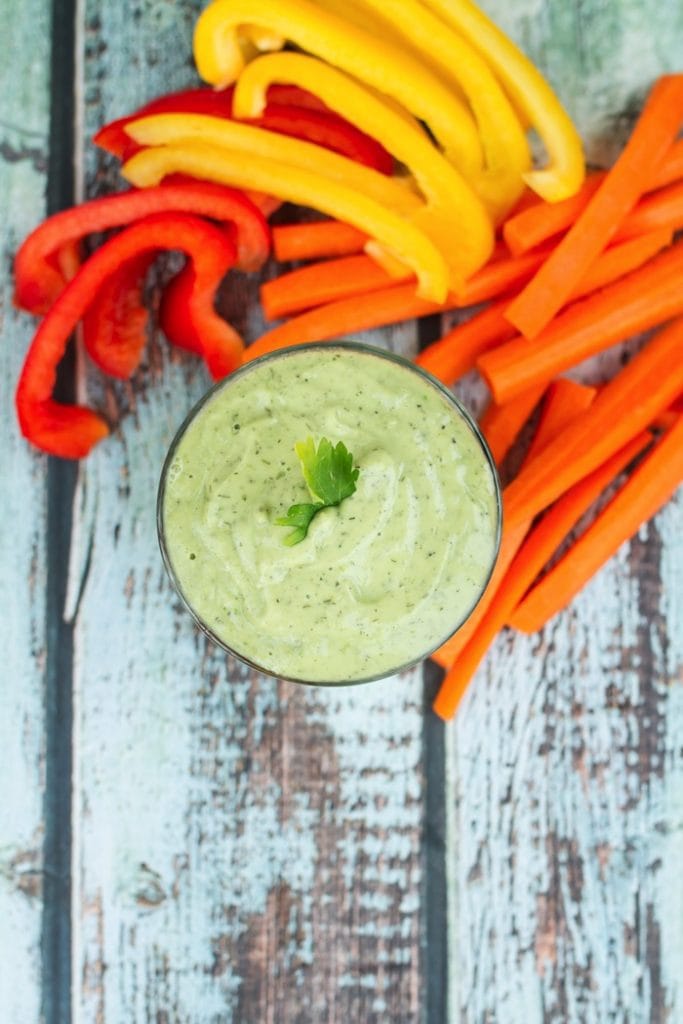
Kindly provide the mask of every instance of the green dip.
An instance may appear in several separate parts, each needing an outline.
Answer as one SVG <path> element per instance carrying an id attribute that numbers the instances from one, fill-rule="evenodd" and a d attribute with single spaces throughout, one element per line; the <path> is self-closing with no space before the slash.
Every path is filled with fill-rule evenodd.
<path id="1" fill-rule="evenodd" d="M 442 388 L 408 363 L 386 353 L 350 344 L 299 347 L 253 362 L 218 386 L 188 419 L 167 459 L 160 495 L 162 549 L 178 589 L 197 619 L 223 644 L 264 671 L 296 680 L 329 683 L 359 681 L 386 675 L 431 653 L 465 620 L 482 593 L 495 560 L 499 538 L 499 495 L 489 456 L 466 416 Z M 302 542 L 290 548 L 283 542 L 289 531 L 274 523 L 293 503 L 311 501 L 293 445 L 309 437 L 344 442 L 360 469 L 356 492 L 336 507 L 319 512 Z"/>

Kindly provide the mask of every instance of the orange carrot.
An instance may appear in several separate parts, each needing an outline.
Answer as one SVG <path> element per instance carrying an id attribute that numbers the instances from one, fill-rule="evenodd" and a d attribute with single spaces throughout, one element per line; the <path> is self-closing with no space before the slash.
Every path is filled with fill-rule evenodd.
<path id="1" fill-rule="evenodd" d="M 503 225 L 503 236 L 511 253 L 516 257 L 536 248 L 570 227 L 585 208 L 599 186 L 605 180 L 606 172 L 596 172 L 588 175 L 578 194 L 555 204 L 539 201 L 521 211 L 515 211 Z M 662 188 L 683 178 L 683 139 L 672 144 L 646 191 Z M 634 210 L 633 216 L 639 208 L 639 203 Z"/>
<path id="2" fill-rule="evenodd" d="M 528 462 L 505 490 L 504 501 L 506 520 L 509 527 L 528 521 L 558 498 L 575 483 L 594 470 L 648 426 L 683 393 L 683 318 L 679 318 L 655 335 L 633 359 L 610 381 L 603 386 L 590 408 L 565 429 L 555 442 Z"/>
<path id="3" fill-rule="evenodd" d="M 371 256 L 358 254 L 334 259 L 326 259 L 280 275 L 261 286 L 260 297 L 267 319 L 279 319 L 335 300 L 385 288 L 397 283 L 397 278 L 388 274 Z M 497 256 L 471 277 L 457 294 L 449 297 L 449 307 L 474 305 L 501 294 L 528 280 L 546 257 L 548 252 L 530 254 L 519 259 L 510 257 L 506 252 L 499 251 Z M 412 278 L 411 272 L 405 268 L 404 280 Z"/>
<path id="4" fill-rule="evenodd" d="M 511 624 L 525 632 L 531 632 L 541 628 L 554 615 L 567 605 L 575 595 L 619 548 L 627 540 L 669 500 L 683 480 L 683 419 L 680 419 L 647 456 L 616 495 L 566 554 L 530 592 L 518 607 L 511 618 Z"/>
<path id="5" fill-rule="evenodd" d="M 683 415 L 683 395 L 681 395 L 670 407 L 659 414 L 653 422 L 653 426 L 657 429 L 662 430 L 667 430 L 674 426 L 679 418 Z"/>
<path id="6" fill-rule="evenodd" d="M 648 430 L 637 435 L 599 467 L 572 487 L 547 511 L 538 524 L 528 534 L 511 566 L 504 585 L 509 597 L 508 604 L 510 616 L 538 575 L 583 516 L 616 478 L 652 441 L 652 433 Z"/>
<path id="7" fill-rule="evenodd" d="M 676 136 L 683 120 L 683 75 L 669 75 L 659 79 L 651 91 L 641 115 L 625 148 L 579 217 L 532 280 L 511 304 L 506 315 L 526 338 L 535 338 L 564 304 L 578 282 L 598 255 L 606 246 L 654 176 Z"/>
<path id="8" fill-rule="evenodd" d="M 526 282 L 548 256 L 549 249 L 542 252 L 531 253 L 521 257 L 505 257 L 490 261 L 483 267 L 472 275 L 457 292 L 456 297 L 460 306 L 474 305 L 501 295 Z"/>
<path id="9" fill-rule="evenodd" d="M 261 303 L 267 320 L 276 320 L 336 300 L 389 287 L 397 282 L 384 271 L 375 260 L 365 254 L 359 254 L 311 264 L 282 275 L 261 285 L 260 292 Z M 410 270 L 406 270 L 406 277 L 412 277 Z"/>
<path id="10" fill-rule="evenodd" d="M 496 464 L 500 465 L 505 458 L 521 430 L 540 400 L 545 390 L 545 384 L 520 394 L 514 401 L 501 406 L 493 402 L 489 405 L 480 421 L 480 427 Z"/>
<path id="11" fill-rule="evenodd" d="M 503 628 L 527 588 L 583 514 L 616 476 L 652 439 L 648 431 L 639 435 L 597 471 L 578 484 L 555 505 L 541 523 L 520 546 L 489 607 L 472 636 L 445 677 L 434 704 L 434 711 L 446 720 L 452 717 L 472 677 L 499 631 Z"/>
<path id="12" fill-rule="evenodd" d="M 459 324 L 421 352 L 415 361 L 421 367 L 431 373 L 445 384 L 450 385 L 461 376 L 474 367 L 479 356 L 509 338 L 514 330 L 503 316 L 507 299 L 490 306 L 464 322 Z"/>
<path id="13" fill-rule="evenodd" d="M 682 415 L 682 413 L 671 408 L 659 414 L 653 422 L 653 427 L 658 430 L 667 431 L 677 424 Z"/>
<path id="14" fill-rule="evenodd" d="M 680 283 L 683 272 L 683 241 L 606 288 L 571 306 L 561 314 L 533 341 L 518 337 L 481 357 L 477 364 L 488 383 L 497 402 L 504 403 L 534 384 L 545 381 L 629 336 L 655 326 L 683 312 L 683 288 Z"/>
<path id="15" fill-rule="evenodd" d="M 530 461 L 553 439 L 558 436 L 576 417 L 590 406 L 597 393 L 597 389 L 566 378 L 558 378 L 549 384 L 543 401 L 535 435 L 525 456 L 524 465 Z"/>
<path id="16" fill-rule="evenodd" d="M 531 262 L 539 259 L 539 254 L 516 261 L 499 261 L 508 265 L 505 270 L 491 266 L 474 275 L 462 296 L 449 295 L 445 304 L 439 305 L 416 298 L 414 284 L 394 285 L 361 295 L 355 294 L 310 310 L 269 331 L 248 349 L 244 357 L 246 361 L 266 352 L 307 342 L 327 340 L 347 334 L 456 308 L 502 286 L 504 275 L 510 283 L 521 268 L 509 268 L 512 263 L 524 264 L 527 272 Z M 515 332 L 502 315 L 507 299 L 456 328 L 422 353 L 418 362 L 445 382 L 449 384 L 473 367 L 477 358 L 492 347 L 511 338 Z M 665 230 L 624 243 L 604 252 L 579 287 L 579 292 L 598 287 L 629 266 L 643 259 L 668 237 Z M 373 275 L 379 276 L 380 271 L 372 270 Z"/>
<path id="17" fill-rule="evenodd" d="M 333 339 L 361 331 L 443 311 L 454 306 L 441 306 L 416 297 L 414 283 L 395 286 L 371 293 L 339 300 L 303 313 L 270 330 L 249 347 L 244 354 L 244 361 L 248 361 L 266 353 L 299 344 Z"/>
<path id="18" fill-rule="evenodd" d="M 659 252 L 671 244 L 674 230 L 668 225 L 653 228 L 649 233 L 639 232 L 636 236 L 609 247 L 597 258 L 572 292 L 569 298 L 573 301 L 615 282 L 632 271 L 642 266 Z"/>
<path id="19" fill-rule="evenodd" d="M 276 226 L 272 230 L 274 255 L 278 261 L 284 262 L 350 255 L 362 252 L 368 237 L 353 227 L 334 220 L 325 220 L 315 222 Z"/>
<path id="20" fill-rule="evenodd" d="M 670 148 L 656 175 L 652 184 L 654 188 L 660 188 L 673 183 L 678 180 L 683 178 L 683 138 L 675 141 Z"/>
<path id="21" fill-rule="evenodd" d="M 576 194 L 556 203 L 539 202 L 507 219 L 502 228 L 503 237 L 512 255 L 518 257 L 536 248 L 569 228 L 583 211 L 592 197 L 604 180 L 605 172 L 595 172 L 588 175 Z"/>
<path id="22" fill-rule="evenodd" d="M 431 655 L 432 659 L 448 671 L 471 639 L 475 635 L 491 604 L 506 574 L 511 563 L 523 541 L 528 530 L 528 523 L 509 530 L 504 529 L 498 558 L 493 572 L 485 591 L 476 607 L 469 617 L 456 633 Z"/>
<path id="23" fill-rule="evenodd" d="M 526 186 L 520 197 L 508 213 L 507 220 L 534 206 L 538 205 L 539 199 L 538 193 Z"/>
<path id="24" fill-rule="evenodd" d="M 528 531 L 530 523 L 524 523 L 511 529 L 504 523 L 500 552 L 493 574 L 479 603 L 462 627 L 431 656 L 443 668 L 449 669 L 476 631 L 495 595 L 509 567 Z M 540 451 L 553 441 L 569 422 L 586 409 L 595 395 L 595 389 L 568 380 L 560 380 L 550 385 L 532 444 L 526 456 L 527 461 L 531 456 L 532 451 Z"/>
<path id="25" fill-rule="evenodd" d="M 683 181 L 658 191 L 640 201 L 634 209 L 624 220 L 614 239 L 631 238 L 659 228 L 669 228 L 672 232 L 680 230 L 683 226 Z"/>
<path id="26" fill-rule="evenodd" d="M 449 385 L 470 369 L 482 355 L 511 338 L 512 334 L 504 314 L 506 299 L 456 327 L 426 349 L 418 358 L 418 363 Z M 575 289 L 573 299 L 585 295 L 614 281 L 641 265 L 671 241 L 671 233 L 667 228 L 651 233 L 610 248 L 601 254 Z M 457 299 L 474 302 L 504 289 L 504 282 L 511 286 L 516 274 L 531 272 L 532 261 L 544 258 L 542 254 L 530 254 L 524 257 L 491 264 L 474 274 Z"/>
<path id="27" fill-rule="evenodd" d="M 263 284 L 260 291 L 262 305 L 267 319 L 277 319 L 338 300 L 387 288 L 397 282 L 369 256 L 361 254 L 322 261 L 291 271 Z M 515 258 L 504 257 L 492 261 L 471 277 L 456 295 L 451 295 L 443 308 L 473 305 L 502 294 L 529 279 L 548 253 L 541 252 Z M 579 294 L 584 294 L 600 287 L 643 262 L 670 241 L 671 232 L 661 229 L 639 238 L 635 238 L 609 249 L 597 259 L 580 285 Z"/>

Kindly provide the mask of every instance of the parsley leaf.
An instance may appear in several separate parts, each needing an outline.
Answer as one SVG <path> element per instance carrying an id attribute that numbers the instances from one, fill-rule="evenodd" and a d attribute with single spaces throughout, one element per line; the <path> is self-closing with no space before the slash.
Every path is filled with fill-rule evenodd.
<path id="1" fill-rule="evenodd" d="M 335 447 L 327 438 L 322 438 L 317 447 L 311 436 L 295 445 L 295 450 L 300 460 L 303 476 L 315 502 L 291 505 L 285 516 L 276 519 L 277 525 L 290 526 L 294 529 L 285 539 L 285 543 L 291 547 L 306 538 L 311 521 L 322 508 L 336 506 L 355 492 L 360 468 L 353 466 L 353 457 L 341 441 Z"/>
<path id="2" fill-rule="evenodd" d="M 289 546 L 293 546 L 305 538 L 311 521 L 320 509 L 325 506 L 321 503 L 304 503 L 291 505 L 286 516 L 278 517 L 275 521 L 277 525 L 290 526 L 294 528 L 283 542 Z"/>

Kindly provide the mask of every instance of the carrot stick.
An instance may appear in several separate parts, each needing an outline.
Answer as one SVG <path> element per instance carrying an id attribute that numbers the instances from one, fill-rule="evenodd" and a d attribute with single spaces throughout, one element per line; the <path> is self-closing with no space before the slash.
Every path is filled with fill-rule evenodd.
<path id="1" fill-rule="evenodd" d="M 670 406 L 670 407 L 659 414 L 652 423 L 653 427 L 660 430 L 668 430 L 674 426 L 678 420 L 683 414 L 683 395 Z"/>
<path id="2" fill-rule="evenodd" d="M 361 253 L 368 238 L 352 226 L 333 220 L 325 220 L 308 223 L 299 223 L 273 227 L 272 232 L 274 253 L 277 261 L 284 262 L 342 256 Z"/>
<path id="3" fill-rule="evenodd" d="M 606 172 L 595 172 L 588 176 L 578 193 L 567 199 L 553 204 L 541 201 L 511 215 L 503 226 L 503 236 L 513 256 L 520 256 L 548 241 L 556 235 L 567 230 L 583 211 L 599 186 L 605 180 Z M 683 139 L 672 144 L 647 191 L 662 188 L 683 178 Z"/>
<path id="4" fill-rule="evenodd" d="M 619 548 L 627 540 L 669 500 L 683 480 L 683 419 L 680 419 L 640 464 L 626 483 L 565 555 L 531 591 L 518 607 L 511 618 L 511 624 L 525 632 L 531 632 L 541 628 L 554 615 L 567 605 L 575 595 Z"/>
<path id="5" fill-rule="evenodd" d="M 526 282 L 541 265 L 544 259 L 548 258 L 549 250 L 538 253 L 531 253 L 521 257 L 506 257 L 488 263 L 472 275 L 456 293 L 456 297 L 460 306 L 474 305 L 492 298 L 497 297 Z"/>
<path id="6" fill-rule="evenodd" d="M 595 172 L 588 175 L 576 194 L 556 203 L 539 202 L 507 219 L 502 228 L 503 237 L 512 255 L 518 257 L 534 249 L 568 229 L 585 209 L 590 200 L 604 180 L 605 172 Z"/>
<path id="7" fill-rule="evenodd" d="M 672 144 L 653 181 L 652 188 L 660 188 L 675 182 L 683 177 L 683 138 L 677 140 Z"/>
<path id="8" fill-rule="evenodd" d="M 263 284 L 260 290 L 261 301 L 267 320 L 275 320 L 337 300 L 390 287 L 397 282 L 370 256 L 361 254 L 322 261 L 291 271 Z M 503 293 L 529 279 L 547 256 L 547 251 L 514 258 L 502 258 L 492 261 L 471 277 L 457 294 L 449 296 L 448 305 L 466 306 L 476 304 Z M 642 237 L 636 238 L 609 249 L 600 256 L 581 283 L 580 295 L 594 290 L 643 262 L 671 241 L 671 232 L 665 228 Z M 412 276 L 406 268 L 406 278 Z"/>
<path id="9" fill-rule="evenodd" d="M 677 231 L 683 227 L 683 181 L 663 189 L 640 201 L 634 209 L 624 220 L 614 239 L 630 238 L 660 228 L 667 228 L 672 231 Z"/>
<path id="10" fill-rule="evenodd" d="M 668 75 L 659 79 L 652 89 L 639 119 L 625 148 L 581 214 L 533 279 L 511 304 L 506 315 L 526 338 L 535 338 L 566 301 L 575 286 L 610 240 L 653 178 L 678 132 L 683 118 L 683 75 Z"/>
<path id="11" fill-rule="evenodd" d="M 520 394 L 514 401 L 501 406 L 493 402 L 489 405 L 481 419 L 479 425 L 496 464 L 500 465 L 505 458 L 521 430 L 540 400 L 545 389 L 545 384 Z"/>
<path id="12" fill-rule="evenodd" d="M 454 635 L 430 657 L 443 667 L 449 669 L 476 631 L 506 574 L 509 567 L 528 531 L 530 524 L 524 523 L 511 529 L 504 523 L 500 552 L 494 572 L 480 601 L 468 619 Z M 584 411 L 595 395 L 595 389 L 568 380 L 560 380 L 550 385 L 532 444 L 526 457 L 528 461 L 532 450 L 540 451 L 553 441 L 570 421 Z"/>
<path id="13" fill-rule="evenodd" d="M 491 644 L 510 616 L 529 585 L 584 513 L 612 480 L 652 439 L 648 431 L 635 438 L 598 470 L 566 494 L 521 545 L 478 627 L 445 677 L 433 706 L 436 713 L 446 720 L 452 717 L 474 673 L 485 656 Z"/>
<path id="14" fill-rule="evenodd" d="M 666 224 L 655 224 L 656 219 L 663 219 L 664 202 L 659 210 L 649 215 L 654 227 L 649 233 L 639 229 L 629 233 L 628 240 L 607 248 L 593 263 L 572 292 L 569 299 L 574 300 L 608 284 L 640 266 L 662 249 L 671 243 L 674 227 Z M 549 249 L 520 256 L 489 263 L 471 277 L 456 295 L 463 305 L 475 304 L 500 295 L 517 285 L 525 282 L 549 255 Z M 674 213 L 674 204 L 672 200 L 668 204 L 668 213 Z M 640 222 L 644 227 L 647 221 L 643 218 Z M 683 211 L 678 215 L 683 220 Z"/>
<path id="15" fill-rule="evenodd" d="M 464 322 L 459 324 L 421 352 L 415 360 L 417 364 L 449 386 L 461 376 L 474 367 L 479 356 L 509 338 L 513 329 L 504 317 L 504 312 L 507 299 L 490 306 Z"/>
<path id="16" fill-rule="evenodd" d="M 279 319 L 335 300 L 385 288 L 397 283 L 397 277 L 388 273 L 371 256 L 359 254 L 324 260 L 286 273 L 262 284 L 260 291 L 261 302 L 268 320 Z M 518 259 L 505 255 L 490 262 L 471 277 L 457 294 L 450 297 L 449 304 L 461 306 L 475 305 L 527 281 L 546 256 L 547 252 L 531 254 Z M 412 278 L 411 272 L 403 267 L 402 279 Z"/>
<path id="17" fill-rule="evenodd" d="M 574 301 L 617 281 L 632 271 L 642 266 L 659 252 L 672 244 L 673 230 L 668 226 L 659 226 L 645 234 L 639 232 L 637 236 L 611 246 L 601 253 L 572 292 L 570 299 Z"/>
<path id="18" fill-rule="evenodd" d="M 410 283 L 380 289 L 373 292 L 340 299 L 303 313 L 266 333 L 245 352 L 245 362 L 267 352 L 297 344 L 333 339 L 351 333 L 457 308 L 462 304 L 461 298 L 451 294 L 442 306 L 416 298 L 414 284 Z M 449 333 L 421 354 L 417 362 L 449 384 L 473 367 L 477 358 L 492 347 L 511 338 L 514 332 L 503 316 L 505 299 Z M 592 287 L 619 269 L 619 255 L 616 248 L 600 257 L 583 287 Z M 629 259 L 633 260 L 637 249 L 653 246 L 650 238 L 622 244 L 623 250 L 628 245 Z"/>
<path id="19" fill-rule="evenodd" d="M 422 352 L 417 362 L 449 385 L 470 369 L 481 356 L 511 338 L 511 330 L 504 315 L 505 300 L 453 329 Z M 667 228 L 610 248 L 600 255 L 576 288 L 574 298 L 587 294 L 616 280 L 641 265 L 671 240 L 671 233 Z M 519 269 L 528 275 L 533 261 L 543 259 L 542 254 L 530 254 L 523 257 L 489 265 L 474 275 L 466 285 L 466 291 L 459 296 L 467 295 L 470 302 L 478 301 L 502 288 L 504 280 L 510 285 Z M 488 365 L 484 359 L 482 366 Z"/>
<path id="20" fill-rule="evenodd" d="M 527 463 L 505 490 L 504 501 L 506 521 L 510 527 L 528 521 L 558 498 L 575 483 L 591 472 L 648 426 L 683 393 L 683 318 L 679 318 L 655 335 L 625 368 L 602 388 L 590 408 L 565 429 L 555 442 Z"/>
<path id="21" fill-rule="evenodd" d="M 566 378 L 558 378 L 549 384 L 543 401 L 535 435 L 525 456 L 524 465 L 532 460 L 551 440 L 555 438 L 581 413 L 591 405 L 597 393 L 597 389 Z"/>
<path id="22" fill-rule="evenodd" d="M 529 532 L 507 574 L 504 586 L 509 595 L 508 609 L 515 609 L 540 572 L 584 515 L 605 490 L 632 461 L 652 442 L 652 433 L 647 430 L 637 435 L 595 470 L 572 487 L 548 510 L 538 524 Z"/>
<path id="23" fill-rule="evenodd" d="M 454 306 L 447 304 L 443 306 L 416 297 L 415 283 L 392 286 L 376 292 L 335 301 L 303 313 L 268 331 L 245 351 L 243 360 L 248 361 L 266 353 L 299 344 L 333 339 L 361 331 L 443 311 Z"/>
<path id="24" fill-rule="evenodd" d="M 507 220 L 526 210 L 539 204 L 539 195 L 527 186 L 525 186 L 524 190 L 519 198 L 507 215 Z"/>
<path id="25" fill-rule="evenodd" d="M 571 306 L 561 314 L 533 341 L 519 337 L 482 356 L 478 361 L 478 367 L 486 379 L 497 402 L 504 403 L 534 384 L 551 378 L 625 338 L 658 325 L 683 311 L 683 288 L 680 283 L 683 272 L 683 241 L 606 288 Z"/>
<path id="26" fill-rule="evenodd" d="M 261 303 L 267 320 L 275 320 L 336 300 L 389 287 L 397 282 L 371 257 L 361 254 L 314 263 L 284 274 L 263 284 L 260 289 Z M 412 277 L 411 271 L 406 269 L 406 277 Z"/>
<path id="27" fill-rule="evenodd" d="M 510 530 L 504 529 L 497 562 L 484 594 L 469 617 L 456 633 L 431 655 L 432 659 L 448 671 L 471 639 L 475 635 L 491 604 L 512 562 L 528 531 L 528 524 L 523 524 Z"/>

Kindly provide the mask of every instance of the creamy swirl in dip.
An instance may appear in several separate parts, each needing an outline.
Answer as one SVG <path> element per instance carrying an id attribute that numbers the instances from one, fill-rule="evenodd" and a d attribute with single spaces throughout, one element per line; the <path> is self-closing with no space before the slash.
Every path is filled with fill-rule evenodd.
<path id="1" fill-rule="evenodd" d="M 467 419 L 440 387 L 405 361 L 363 348 L 326 345 L 297 348 L 253 363 L 218 387 L 188 422 L 169 456 L 160 497 L 160 524 L 166 557 L 180 592 L 198 619 L 229 649 L 272 674 L 312 682 L 351 682 L 385 675 L 432 652 L 464 621 L 483 591 L 496 556 L 499 530 L 497 485 L 488 455 Z M 288 531 L 274 522 L 294 503 L 311 501 L 293 445 L 309 436 L 344 442 L 360 469 L 356 492 L 337 507 L 322 510 L 312 522 L 306 539 L 291 548 L 283 543 Z"/>

